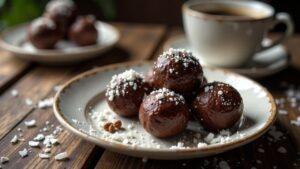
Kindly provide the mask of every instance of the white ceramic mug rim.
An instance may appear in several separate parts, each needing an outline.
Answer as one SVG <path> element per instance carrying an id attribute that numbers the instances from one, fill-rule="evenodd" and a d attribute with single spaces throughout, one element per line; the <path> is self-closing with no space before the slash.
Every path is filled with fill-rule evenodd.
<path id="1" fill-rule="evenodd" d="M 227 21 L 259 21 L 268 20 L 272 18 L 273 18 L 275 12 L 273 7 L 265 3 L 257 1 L 236 1 L 230 0 L 232 1 L 220 0 L 206 0 L 202 1 L 189 1 L 184 3 L 182 7 L 183 12 L 190 16 L 193 16 L 202 19 L 208 20 Z M 230 5 L 247 7 L 252 8 L 259 8 L 257 7 L 264 8 L 261 10 L 266 10 L 267 15 L 259 18 L 244 18 L 238 17 L 224 16 L 208 14 L 203 12 L 192 9 L 191 7 L 196 5 L 207 4 L 213 4 L 213 3 L 217 4 L 226 5 Z"/>

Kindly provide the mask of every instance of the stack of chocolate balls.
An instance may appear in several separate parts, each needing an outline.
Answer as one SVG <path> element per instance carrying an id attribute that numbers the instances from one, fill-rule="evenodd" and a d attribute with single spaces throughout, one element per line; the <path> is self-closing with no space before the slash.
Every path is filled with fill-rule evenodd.
<path id="1" fill-rule="evenodd" d="M 53 0 L 48 3 L 42 16 L 32 21 L 27 31 L 27 36 L 32 45 L 39 49 L 53 49 L 58 41 L 62 39 L 68 39 L 72 41 L 81 46 L 96 44 L 98 37 L 98 32 L 95 26 L 95 19 L 92 15 L 82 16 L 77 16 L 77 8 L 73 1 L 69 0 Z"/>
<path id="2" fill-rule="evenodd" d="M 235 88 L 228 84 L 216 81 L 209 84 L 203 74 L 202 66 L 192 53 L 183 49 L 170 49 L 160 55 L 154 63 L 145 77 L 134 70 L 129 70 L 114 76 L 108 85 L 106 93 L 106 99 L 111 109 L 119 115 L 127 117 L 138 116 L 141 123 L 146 131 L 156 137 L 163 138 L 176 135 L 183 131 L 186 127 L 190 118 L 190 114 L 196 118 L 202 126 L 211 131 L 216 131 L 232 127 L 239 121 L 243 111 L 243 103 L 242 98 L 239 93 Z"/>

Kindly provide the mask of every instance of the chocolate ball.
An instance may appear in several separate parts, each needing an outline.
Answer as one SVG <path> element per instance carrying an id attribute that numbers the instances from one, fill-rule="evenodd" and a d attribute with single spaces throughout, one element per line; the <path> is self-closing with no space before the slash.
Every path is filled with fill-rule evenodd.
<path id="1" fill-rule="evenodd" d="M 151 134 L 156 137 L 163 138 L 172 136 L 176 135 L 184 130 L 187 126 L 188 121 L 189 117 L 189 110 L 185 102 L 184 97 L 176 93 L 165 88 L 163 88 L 158 90 L 151 92 L 151 94 L 145 97 L 140 107 L 139 112 L 139 119 L 145 130 Z"/>
<path id="2" fill-rule="evenodd" d="M 70 26 L 75 20 L 77 16 L 77 8 L 73 1 L 71 0 L 51 0 L 47 5 L 44 13 L 43 16 L 51 19 L 57 24 L 61 32 L 62 36 L 62 37 L 66 35 Z"/>
<path id="3" fill-rule="evenodd" d="M 197 59 L 193 55 L 192 53 L 183 49 L 173 49 L 171 48 L 158 57 L 153 66 L 153 85 L 158 88 L 165 87 L 185 96 L 188 96 L 200 86 L 203 80 L 203 74 L 202 67 Z"/>
<path id="4" fill-rule="evenodd" d="M 95 18 L 91 15 L 86 16 L 78 17 L 78 18 L 72 25 L 70 29 L 68 34 L 70 39 L 76 43 L 83 46 L 87 45 L 91 45 L 97 43 L 98 36 L 98 32 L 95 26 Z"/>
<path id="5" fill-rule="evenodd" d="M 146 85 L 142 76 L 142 75 L 131 69 L 117 75 L 113 75 L 112 79 L 107 87 L 106 94 L 105 93 L 107 103 L 112 110 L 119 115 L 124 116 L 128 116 L 126 117 L 137 115 L 139 111 L 139 108 L 145 94 L 148 89 Z"/>
<path id="6" fill-rule="evenodd" d="M 241 96 L 239 92 L 235 88 L 228 84 L 220 82 L 215 82 L 204 85 L 198 93 L 196 98 L 194 99 L 193 104 L 194 113 L 196 117 L 204 127 L 210 130 L 219 130 L 229 128 L 236 124 L 239 120 L 243 112 L 243 101 Z"/>
<path id="7" fill-rule="evenodd" d="M 51 20 L 50 19 L 41 17 L 42 18 L 38 18 L 31 22 L 27 31 L 27 37 L 31 44 L 37 48 L 42 49 L 50 49 L 54 47 L 55 45 L 59 40 L 61 35 L 60 36 L 60 32 L 58 29 L 57 25 Z"/>

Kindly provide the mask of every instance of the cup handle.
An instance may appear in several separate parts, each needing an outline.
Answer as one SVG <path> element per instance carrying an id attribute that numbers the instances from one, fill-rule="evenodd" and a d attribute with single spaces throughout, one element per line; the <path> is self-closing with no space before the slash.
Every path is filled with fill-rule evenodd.
<path id="1" fill-rule="evenodd" d="M 289 36 L 293 34 L 294 30 L 294 25 L 292 20 L 289 14 L 288 13 L 280 12 L 275 15 L 275 20 L 274 20 L 272 25 L 274 28 L 277 24 L 282 23 L 286 25 L 286 29 L 284 33 L 282 34 L 280 38 L 279 38 L 273 42 L 270 43 L 266 45 L 261 45 L 260 51 L 264 51 L 265 50 L 273 47 L 281 43 L 286 40 Z"/>

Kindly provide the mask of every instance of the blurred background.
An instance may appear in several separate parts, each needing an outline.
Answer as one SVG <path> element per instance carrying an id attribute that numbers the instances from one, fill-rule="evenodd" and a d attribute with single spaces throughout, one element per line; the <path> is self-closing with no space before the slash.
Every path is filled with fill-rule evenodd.
<path id="1" fill-rule="evenodd" d="M 137 22 L 144 23 L 152 23 L 172 25 L 172 26 L 176 25 L 181 26 L 182 22 L 181 15 L 181 6 L 186 0 L 174 0 L 170 1 L 162 0 L 74 0 L 77 5 L 78 5 L 80 14 L 94 14 L 99 20 L 112 21 Z M 11 26 L 31 20 L 41 15 L 48 0 L 0 0 L 0 31 L 9 26 Z M 261 0 L 272 5 L 277 12 L 286 12 L 290 13 L 295 23 L 296 31 L 299 32 L 300 22 L 300 10 L 298 10 L 298 5 L 296 0 Z M 283 29 L 279 26 L 276 30 Z"/>

